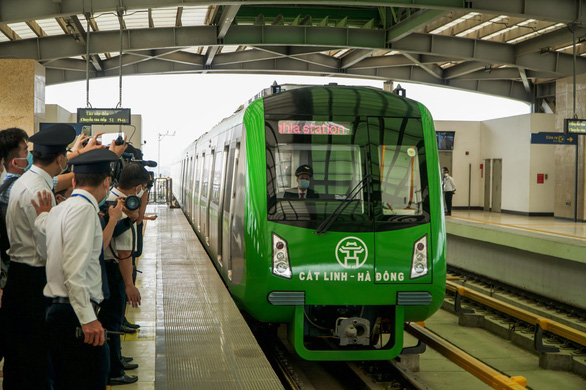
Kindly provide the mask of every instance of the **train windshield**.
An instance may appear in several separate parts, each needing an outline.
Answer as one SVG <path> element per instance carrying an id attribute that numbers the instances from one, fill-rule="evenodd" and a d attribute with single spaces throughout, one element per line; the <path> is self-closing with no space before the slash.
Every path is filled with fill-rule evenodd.
<path id="1" fill-rule="evenodd" d="M 268 219 L 275 222 L 315 229 L 327 222 L 331 231 L 381 231 L 398 229 L 429 222 L 429 206 L 427 198 L 427 173 L 421 118 L 366 117 L 344 116 L 280 117 L 276 115 L 266 115 L 266 131 Z"/>

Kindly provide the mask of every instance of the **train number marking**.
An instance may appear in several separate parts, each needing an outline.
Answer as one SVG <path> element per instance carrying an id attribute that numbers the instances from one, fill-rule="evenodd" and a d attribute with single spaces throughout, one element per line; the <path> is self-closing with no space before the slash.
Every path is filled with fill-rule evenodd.
<path id="1" fill-rule="evenodd" d="M 358 269 L 365 263 L 368 257 L 368 249 L 365 243 L 360 239 L 356 237 L 347 237 L 338 242 L 335 253 L 337 261 L 343 267 L 349 269 Z"/>

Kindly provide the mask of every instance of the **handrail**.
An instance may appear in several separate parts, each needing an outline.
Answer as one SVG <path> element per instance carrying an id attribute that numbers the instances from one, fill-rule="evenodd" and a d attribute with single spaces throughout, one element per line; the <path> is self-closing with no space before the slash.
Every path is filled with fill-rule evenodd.
<path id="1" fill-rule="evenodd" d="M 525 390 L 527 385 L 527 379 L 521 376 L 508 377 L 463 351 L 434 333 L 414 323 L 405 324 L 405 330 L 462 368 L 493 388 L 501 390 Z"/>
<path id="2" fill-rule="evenodd" d="M 449 291 L 456 292 L 461 296 L 468 298 L 499 311 L 528 323 L 538 326 L 544 330 L 555 334 L 559 336 L 577 343 L 586 347 L 586 333 L 577 330 L 553 320 L 546 318 L 488 296 L 468 288 L 459 285 L 453 282 L 447 281 L 445 286 Z"/>

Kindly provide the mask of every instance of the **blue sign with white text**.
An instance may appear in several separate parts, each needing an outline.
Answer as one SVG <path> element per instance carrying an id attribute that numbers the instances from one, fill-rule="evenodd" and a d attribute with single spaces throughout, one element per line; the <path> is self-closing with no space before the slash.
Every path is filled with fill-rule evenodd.
<path id="1" fill-rule="evenodd" d="M 531 144 L 540 144 L 563 145 L 577 145 L 577 137 L 574 135 L 570 135 L 562 133 L 531 133 Z"/>

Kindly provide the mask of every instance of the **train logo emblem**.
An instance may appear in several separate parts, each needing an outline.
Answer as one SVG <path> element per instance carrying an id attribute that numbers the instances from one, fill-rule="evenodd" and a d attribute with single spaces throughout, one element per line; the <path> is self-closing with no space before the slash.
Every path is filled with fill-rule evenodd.
<path id="1" fill-rule="evenodd" d="M 348 269 L 358 269 L 366 262 L 368 255 L 368 249 L 365 243 L 360 239 L 356 237 L 346 237 L 337 244 L 336 251 L 336 258 L 339 264 Z"/>

